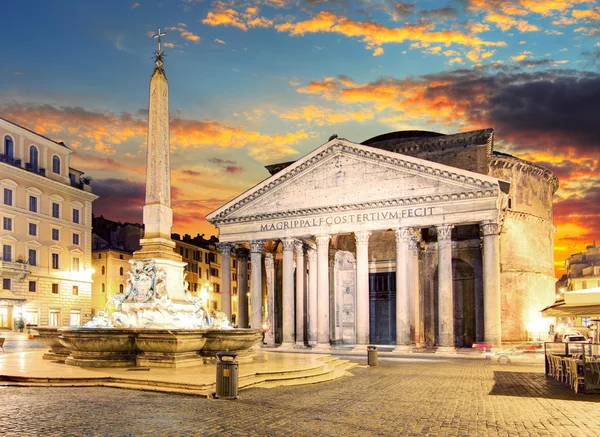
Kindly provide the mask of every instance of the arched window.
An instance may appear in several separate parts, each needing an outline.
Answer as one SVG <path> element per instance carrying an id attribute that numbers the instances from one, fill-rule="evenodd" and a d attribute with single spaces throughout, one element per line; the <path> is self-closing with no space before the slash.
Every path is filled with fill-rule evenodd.
<path id="1" fill-rule="evenodd" d="M 39 163 L 39 155 L 37 147 L 33 145 L 30 146 L 29 158 L 29 162 L 31 166 L 33 171 L 37 172 L 38 171 Z"/>
<path id="2" fill-rule="evenodd" d="M 54 155 L 52 160 L 52 164 L 53 172 L 57 174 L 60 174 L 61 170 L 61 162 L 60 158 L 56 155 Z"/>
<path id="3" fill-rule="evenodd" d="M 13 158 L 14 154 L 14 145 L 13 140 L 10 136 L 6 135 L 4 139 L 4 155 L 9 158 Z"/>
<path id="4" fill-rule="evenodd" d="M 106 284 L 102 283 L 102 293 L 105 293 L 105 285 Z"/>
<path id="5" fill-rule="evenodd" d="M 104 275 L 105 273 L 105 266 L 102 266 L 101 272 L 103 272 L 100 274 Z"/>
<path id="6" fill-rule="evenodd" d="M 119 292 L 122 294 L 124 290 L 123 284 L 120 284 L 119 287 Z"/>
<path id="7" fill-rule="evenodd" d="M 124 272 L 124 270 L 122 266 L 120 269 L 120 275 L 122 276 Z"/>

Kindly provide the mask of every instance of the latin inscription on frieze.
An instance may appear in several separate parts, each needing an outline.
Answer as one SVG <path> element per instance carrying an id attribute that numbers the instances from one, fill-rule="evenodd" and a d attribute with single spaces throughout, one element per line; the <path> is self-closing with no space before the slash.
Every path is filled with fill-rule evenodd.
<path id="1" fill-rule="evenodd" d="M 418 207 L 416 208 L 411 208 L 398 211 L 358 213 L 315 218 L 283 220 L 260 225 L 260 231 L 268 231 L 314 227 L 330 225 L 355 224 L 418 217 L 424 217 L 433 215 L 435 207 Z"/>

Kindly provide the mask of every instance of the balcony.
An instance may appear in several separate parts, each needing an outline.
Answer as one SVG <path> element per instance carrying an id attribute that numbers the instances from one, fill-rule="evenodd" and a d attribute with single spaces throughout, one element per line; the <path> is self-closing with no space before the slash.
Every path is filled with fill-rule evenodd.
<path id="1" fill-rule="evenodd" d="M 4 154 L 0 154 L 0 162 L 4 162 L 13 166 L 21 168 L 21 163 L 22 163 L 21 159 L 15 159 L 14 157 L 8 156 Z"/>
<path id="2" fill-rule="evenodd" d="M 28 269 L 29 265 L 27 263 L 19 262 L 4 261 L 0 261 L 0 275 L 4 277 L 9 277 L 14 278 L 20 281 L 26 279 L 31 272 Z"/>

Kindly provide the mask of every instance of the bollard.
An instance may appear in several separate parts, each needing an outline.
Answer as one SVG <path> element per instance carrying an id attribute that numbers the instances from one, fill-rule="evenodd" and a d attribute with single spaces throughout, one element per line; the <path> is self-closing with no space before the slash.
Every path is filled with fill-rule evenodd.
<path id="1" fill-rule="evenodd" d="M 216 353 L 218 360 L 216 367 L 216 389 L 215 398 L 220 399 L 238 399 L 238 370 L 237 353 L 233 352 L 226 352 L 222 351 Z M 231 358 L 226 360 L 223 358 Z"/>
<path id="2" fill-rule="evenodd" d="M 367 347 L 368 357 L 368 365 L 372 367 L 378 366 L 378 355 L 377 348 L 374 346 L 369 346 Z"/>

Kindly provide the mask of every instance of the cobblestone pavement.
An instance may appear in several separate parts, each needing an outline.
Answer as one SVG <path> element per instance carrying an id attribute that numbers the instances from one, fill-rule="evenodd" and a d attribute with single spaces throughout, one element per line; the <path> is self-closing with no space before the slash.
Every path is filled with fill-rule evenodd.
<path id="1" fill-rule="evenodd" d="M 240 399 L 233 401 L 201 399 L 194 397 L 105 388 L 0 388 L 0 436 L 172 436 L 176 435 L 229 436 L 396 436 L 404 435 L 459 436 L 591 436 L 600 435 L 600 396 L 576 394 L 561 384 L 544 376 L 542 365 L 523 363 L 502 366 L 490 361 L 462 359 L 450 360 L 414 359 L 381 360 L 377 368 L 359 367 L 351 372 L 355 374 L 336 381 L 314 385 L 266 389 L 257 388 L 240 391 Z"/>

